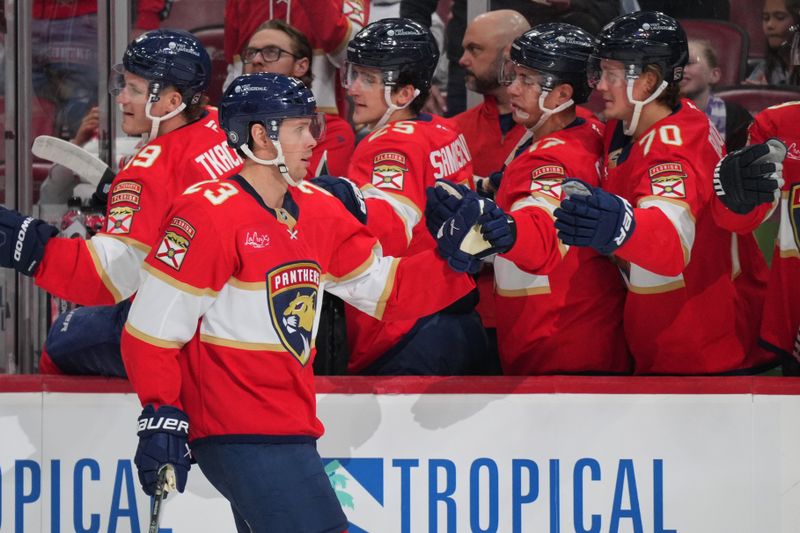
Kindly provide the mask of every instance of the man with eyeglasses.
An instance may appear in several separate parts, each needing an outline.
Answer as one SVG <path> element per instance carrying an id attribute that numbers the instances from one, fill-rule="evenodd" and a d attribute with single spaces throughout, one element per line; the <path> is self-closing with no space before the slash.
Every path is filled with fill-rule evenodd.
<path id="1" fill-rule="evenodd" d="M 313 58 L 311 44 L 305 35 L 279 18 L 263 23 L 251 37 L 241 54 L 244 73 L 271 72 L 301 79 L 308 88 L 312 87 L 313 76 L 312 72 Z M 307 178 L 323 175 L 345 176 L 355 145 L 355 136 L 351 125 L 336 113 L 324 113 L 326 127 L 325 136 L 319 140 L 312 153 Z"/>
<path id="2" fill-rule="evenodd" d="M 347 42 L 368 23 L 370 6 L 368 0 L 306 0 L 302 2 L 274 0 L 263 1 L 241 0 L 225 0 L 225 25 L 224 48 L 225 58 L 228 65 L 228 74 L 224 87 L 228 86 L 236 77 L 244 72 L 241 54 L 246 47 L 248 41 L 265 21 L 282 20 L 308 37 L 314 57 L 311 67 L 315 85 L 314 93 L 321 113 L 347 115 L 347 101 L 338 81 L 338 72 L 344 62 Z M 286 54 L 278 52 L 280 61 L 288 61 Z M 276 52 L 268 50 L 267 54 L 273 57 Z M 291 52 L 291 47 L 282 47 L 286 52 Z"/>
<path id="3" fill-rule="evenodd" d="M 194 36 L 184 31 L 160 29 L 145 33 L 128 45 L 121 64 L 114 68 L 110 85 L 122 112 L 122 130 L 129 135 L 139 135 L 148 140 L 118 174 L 111 185 L 108 195 L 106 228 L 88 240 L 55 237 L 57 229 L 44 222 L 0 207 L 0 265 L 33 277 L 38 286 L 65 300 L 90 307 L 81 307 L 58 318 L 48 336 L 39 370 L 48 373 L 89 374 L 125 377 L 119 349 L 119 338 L 128 308 L 127 299 L 139 289 L 143 258 L 154 248 L 160 260 L 179 267 L 186 249 L 183 242 L 159 240 L 160 225 L 172 201 L 191 185 L 201 181 L 215 180 L 235 174 L 241 168 L 242 159 L 228 147 L 226 138 L 218 123 L 216 109 L 205 106 L 203 94 L 210 80 L 211 62 L 205 49 Z"/>
<path id="4" fill-rule="evenodd" d="M 496 213 L 491 221 L 478 220 L 495 253 L 493 301 L 495 305 L 499 354 L 504 374 L 521 375 L 561 374 L 626 374 L 632 371 L 632 364 L 626 348 L 621 318 L 626 291 L 613 262 L 593 249 L 566 246 L 559 241 L 553 223 L 554 213 L 565 197 L 564 179 L 580 177 L 595 186 L 599 184 L 599 165 L 602 157 L 603 125 L 595 121 L 582 118 L 576 114 L 576 106 L 586 101 L 591 91 L 586 81 L 586 62 L 593 48 L 594 37 L 577 27 L 562 23 L 549 23 L 536 26 L 512 42 L 509 59 L 501 67 L 500 79 L 506 88 L 514 121 L 529 132 L 513 159 L 504 170 L 496 196 L 496 206 L 464 189 L 456 211 L 450 214 L 447 204 L 438 203 L 430 209 L 462 221 L 465 228 L 471 227 L 477 220 L 470 220 L 468 213 L 481 213 L 474 207 L 484 201 L 484 210 Z M 468 265 L 478 257 L 472 257 L 462 263 Z M 515 239 L 501 243 L 511 233 Z"/>

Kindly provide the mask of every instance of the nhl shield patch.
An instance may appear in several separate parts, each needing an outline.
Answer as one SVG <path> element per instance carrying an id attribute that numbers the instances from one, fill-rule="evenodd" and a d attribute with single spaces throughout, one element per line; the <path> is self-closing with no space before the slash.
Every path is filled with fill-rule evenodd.
<path id="1" fill-rule="evenodd" d="M 295 357 L 302 366 L 306 365 L 310 358 L 312 343 L 312 333 L 316 315 L 316 305 L 321 273 L 320 265 L 310 262 L 300 262 L 283 265 L 272 270 L 267 275 L 268 302 L 271 320 L 284 348 Z"/>
<path id="2" fill-rule="evenodd" d="M 372 185 L 381 188 L 393 190 L 403 190 L 405 173 L 409 170 L 406 165 L 406 157 L 402 154 L 395 152 L 385 152 L 375 156 L 373 163 Z"/>

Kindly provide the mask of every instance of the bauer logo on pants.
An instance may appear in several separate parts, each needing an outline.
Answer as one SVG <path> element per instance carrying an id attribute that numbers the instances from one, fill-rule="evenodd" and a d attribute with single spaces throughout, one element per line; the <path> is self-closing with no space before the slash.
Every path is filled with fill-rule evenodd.
<path id="1" fill-rule="evenodd" d="M 267 273 L 267 286 L 270 317 L 284 347 L 288 351 L 304 366 L 309 361 L 313 339 L 313 331 L 316 315 L 316 309 L 321 270 L 317 263 L 304 262 L 282 265 Z"/>

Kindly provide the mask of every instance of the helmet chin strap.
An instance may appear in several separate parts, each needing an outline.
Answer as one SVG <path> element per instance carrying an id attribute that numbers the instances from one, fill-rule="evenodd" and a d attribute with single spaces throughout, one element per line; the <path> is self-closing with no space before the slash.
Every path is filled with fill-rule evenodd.
<path id="1" fill-rule="evenodd" d="M 183 102 L 174 110 L 161 117 L 156 117 L 151 114 L 151 110 L 153 103 L 158 100 L 155 100 L 151 97 L 146 104 L 145 109 L 145 114 L 147 118 L 151 120 L 151 128 L 147 140 L 153 139 L 158 136 L 158 132 L 161 121 L 167 120 L 181 113 L 186 107 L 185 101 Z"/>
<path id="2" fill-rule="evenodd" d="M 254 154 L 247 144 L 242 144 L 240 147 L 247 157 L 256 163 L 267 166 L 276 166 L 284 180 L 292 187 L 301 187 L 302 179 L 298 182 L 292 179 L 287 166 L 280 141 L 272 140 L 273 143 L 276 148 L 277 153 L 275 158 L 268 160 L 262 159 L 254 155 Z"/>
<path id="3" fill-rule="evenodd" d="M 408 107 L 420 93 L 420 90 L 415 88 L 413 97 L 404 105 L 398 106 L 393 103 L 391 99 L 391 86 L 384 86 L 384 95 L 385 101 L 388 107 L 387 109 L 381 118 L 371 130 L 377 130 L 384 126 L 388 121 L 391 115 L 396 111 L 404 109 Z"/>
<path id="4" fill-rule="evenodd" d="M 644 106 L 645 105 L 653 101 L 667 88 L 668 84 L 666 80 L 662 81 L 658 88 L 646 99 L 644 101 L 636 100 L 633 95 L 633 87 L 635 80 L 633 79 L 627 79 L 627 97 L 630 103 L 634 104 L 634 109 L 630 124 L 626 124 L 623 120 L 624 134 L 629 136 L 633 135 L 637 127 L 641 112 Z"/>
<path id="5" fill-rule="evenodd" d="M 554 108 L 550 109 L 545 106 L 545 100 L 547 96 L 551 91 L 543 89 L 539 97 L 538 104 L 542 114 L 539 119 L 530 129 L 530 131 L 535 132 L 553 115 L 567 109 L 574 104 L 574 100 L 570 98 L 570 99 Z"/>

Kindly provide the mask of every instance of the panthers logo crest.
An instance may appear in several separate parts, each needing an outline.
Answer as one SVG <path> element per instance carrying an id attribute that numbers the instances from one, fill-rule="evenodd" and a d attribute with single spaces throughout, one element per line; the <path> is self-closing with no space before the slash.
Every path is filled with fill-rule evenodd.
<path id="1" fill-rule="evenodd" d="M 316 308 L 321 272 L 317 263 L 305 262 L 280 266 L 267 274 L 268 299 L 271 319 L 284 347 L 304 366 L 309 362 L 313 345 L 314 328 L 316 317 Z"/>

